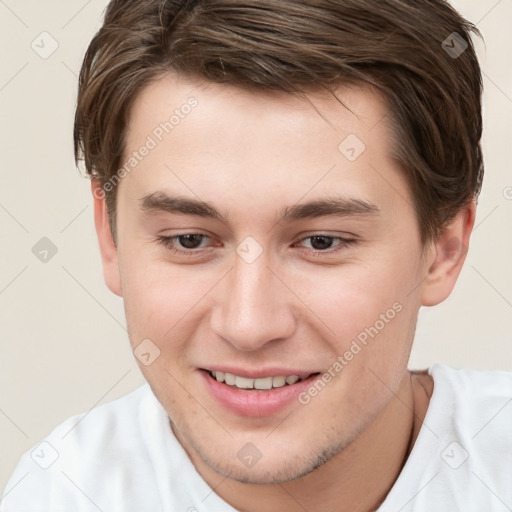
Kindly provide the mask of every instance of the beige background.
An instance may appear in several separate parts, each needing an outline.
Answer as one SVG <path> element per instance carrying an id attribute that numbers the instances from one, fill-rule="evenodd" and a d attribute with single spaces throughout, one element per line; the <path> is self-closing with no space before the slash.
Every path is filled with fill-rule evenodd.
<path id="1" fill-rule="evenodd" d="M 75 170 L 72 153 L 72 123 L 78 72 L 87 44 L 99 26 L 106 0 L 0 0 L 0 107 L 1 111 L 0 194 L 0 487 L 2 490 L 20 455 L 41 440 L 55 425 L 72 415 L 127 393 L 143 382 L 128 343 L 121 300 L 109 292 L 103 282 L 99 255 L 93 227 L 89 182 Z M 477 44 L 485 77 L 485 132 L 483 144 L 487 172 L 467 262 L 454 292 L 444 304 L 421 312 L 410 368 L 425 367 L 435 361 L 459 367 L 512 370 L 512 337 L 510 333 L 512 314 L 512 174 L 510 170 L 512 139 L 512 33 L 508 24 L 512 18 L 512 0 L 458 0 L 452 4 L 482 29 L 487 45 Z M 36 258 L 31 249 L 43 236 L 51 239 L 58 252 L 45 263 Z M 30 45 L 46 37 L 43 51 L 51 49 L 51 38 L 39 35 L 46 30 L 59 46 L 48 58 L 42 59 Z"/>

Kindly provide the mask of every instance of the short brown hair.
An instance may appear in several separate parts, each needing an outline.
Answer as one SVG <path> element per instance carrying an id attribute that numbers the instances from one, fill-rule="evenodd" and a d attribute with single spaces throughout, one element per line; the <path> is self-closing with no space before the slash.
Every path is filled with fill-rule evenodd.
<path id="1" fill-rule="evenodd" d="M 116 174 L 123 158 L 125 133 L 130 109 L 136 95 L 145 85 L 171 71 L 189 76 L 251 89 L 274 89 L 299 94 L 312 88 L 324 88 L 332 93 L 339 84 L 368 84 L 378 89 L 386 100 L 394 133 L 393 154 L 406 175 L 411 191 L 423 242 L 431 240 L 458 211 L 479 194 L 483 175 L 483 164 L 480 143 L 482 128 L 481 104 L 482 76 L 471 38 L 472 31 L 480 37 L 480 31 L 443 0 L 111 0 L 106 10 L 104 23 L 90 44 L 81 69 L 74 132 L 75 158 L 77 163 L 83 156 L 87 173 L 104 184 Z M 112 230 L 115 239 L 116 187 L 105 194 Z"/>

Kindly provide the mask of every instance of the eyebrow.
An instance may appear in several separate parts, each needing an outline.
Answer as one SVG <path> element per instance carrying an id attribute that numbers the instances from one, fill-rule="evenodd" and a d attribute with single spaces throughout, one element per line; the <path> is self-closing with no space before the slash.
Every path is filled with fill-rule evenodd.
<path id="1" fill-rule="evenodd" d="M 362 199 L 341 196 L 315 200 L 305 203 L 301 203 L 285 207 L 280 213 L 280 221 L 288 221 L 318 218 L 328 216 L 378 216 L 382 211 L 374 204 Z M 209 203 L 197 199 L 176 195 L 170 195 L 160 191 L 148 194 L 141 199 L 141 207 L 144 212 L 153 213 L 162 212 L 183 215 L 190 215 L 217 220 L 225 224 L 229 224 L 229 214 L 222 213 Z"/>

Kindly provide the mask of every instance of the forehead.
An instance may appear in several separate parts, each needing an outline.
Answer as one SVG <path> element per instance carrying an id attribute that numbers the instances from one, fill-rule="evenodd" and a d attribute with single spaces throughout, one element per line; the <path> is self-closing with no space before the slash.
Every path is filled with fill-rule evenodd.
<path id="1" fill-rule="evenodd" d="M 227 84 L 219 84 L 170 73 L 147 85 L 137 95 L 130 111 L 127 134 L 127 145 L 131 146 L 135 139 L 156 131 L 155 136 L 159 139 L 158 126 L 170 122 L 175 133 L 193 130 L 199 137 L 206 130 L 214 126 L 218 129 L 227 129 L 231 134 L 226 143 L 232 142 L 235 137 L 241 137 L 246 130 L 236 132 L 233 128 L 250 126 L 253 130 L 265 124 L 268 132 L 271 125 L 284 136 L 292 135 L 296 139 L 298 127 L 305 134 L 309 133 L 312 140 L 319 127 L 324 131 L 329 128 L 339 134 L 357 132 L 362 136 L 380 124 L 380 131 L 388 130 L 387 117 L 388 112 L 384 97 L 375 88 L 368 86 L 339 86 L 335 91 L 335 96 L 322 89 L 314 89 L 302 96 L 297 96 L 287 92 L 256 89 L 247 90 Z M 187 106 L 193 99 L 197 105 L 191 109 Z M 164 129 L 164 136 L 171 134 Z"/>
<path id="2" fill-rule="evenodd" d="M 286 196 L 287 204 L 296 202 L 305 194 L 311 197 L 335 191 L 364 200 L 392 204 L 397 201 L 397 195 L 407 196 L 406 184 L 391 155 L 392 134 L 389 127 L 386 104 L 379 93 L 368 87 L 341 87 L 336 90 L 337 99 L 323 90 L 307 93 L 307 99 L 282 92 L 245 90 L 228 85 L 192 80 L 170 73 L 140 91 L 131 109 L 126 137 L 125 163 L 144 146 L 150 147 L 143 158 L 139 158 L 120 185 L 129 187 L 141 197 L 162 189 L 187 195 L 216 197 L 224 201 L 239 201 L 239 191 L 244 194 L 249 203 L 255 195 L 261 196 L 259 206 L 281 208 L 276 198 Z"/>

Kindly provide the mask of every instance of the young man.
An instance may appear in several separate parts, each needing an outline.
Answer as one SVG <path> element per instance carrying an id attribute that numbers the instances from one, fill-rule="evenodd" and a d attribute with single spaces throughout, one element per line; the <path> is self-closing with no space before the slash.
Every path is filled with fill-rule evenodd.
<path id="1" fill-rule="evenodd" d="M 481 74 L 471 41 L 473 26 L 442 0 L 199 1 L 117 0 L 110 2 L 104 24 L 91 43 L 82 68 L 75 124 L 75 146 L 92 178 L 96 225 L 107 286 L 124 299 L 130 342 L 148 384 L 128 396 L 65 422 L 22 458 L 1 502 L 0 511 L 296 511 L 503 511 L 512 509 L 511 373 L 453 369 L 437 363 L 420 372 L 406 369 L 420 307 L 439 304 L 450 295 L 465 259 L 483 172 L 481 152 Z"/>

